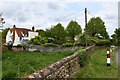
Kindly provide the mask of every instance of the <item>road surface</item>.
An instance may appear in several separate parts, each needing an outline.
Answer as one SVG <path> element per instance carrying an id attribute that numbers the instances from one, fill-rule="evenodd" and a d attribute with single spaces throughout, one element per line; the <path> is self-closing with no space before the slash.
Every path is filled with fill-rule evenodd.
<path id="1" fill-rule="evenodd" d="M 119 48 L 116 54 L 116 60 L 119 65 L 120 65 L 120 48 Z"/>

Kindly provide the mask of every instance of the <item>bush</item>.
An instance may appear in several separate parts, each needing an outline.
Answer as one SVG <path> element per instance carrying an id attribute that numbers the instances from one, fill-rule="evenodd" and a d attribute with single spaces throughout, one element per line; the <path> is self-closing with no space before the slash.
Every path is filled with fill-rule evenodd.
<path id="1" fill-rule="evenodd" d="M 59 46 L 59 45 L 51 43 L 44 43 L 46 44 L 42 44 L 42 46 L 49 47 L 55 47 Z"/>
<path id="2" fill-rule="evenodd" d="M 29 39 L 29 44 L 38 45 L 40 45 L 48 42 L 46 38 L 45 37 L 37 36 L 36 37 L 31 39 L 30 41 Z"/>
<path id="3" fill-rule="evenodd" d="M 81 45 L 80 42 L 76 42 L 75 41 L 74 46 L 80 46 Z"/>
<path id="4" fill-rule="evenodd" d="M 24 47 L 26 45 L 22 44 L 18 44 L 17 47 Z"/>
<path id="5" fill-rule="evenodd" d="M 98 46 L 108 46 L 112 43 L 111 42 L 108 38 L 108 40 L 106 39 L 102 39 L 94 38 L 90 40 Z"/>
<path id="6" fill-rule="evenodd" d="M 84 51 L 86 50 L 83 50 L 79 52 L 79 56 L 80 62 L 79 63 L 81 67 L 82 67 L 88 63 L 88 56 L 86 52 Z"/>
<path id="7" fill-rule="evenodd" d="M 65 43 L 61 45 L 64 47 L 71 47 L 75 44 L 73 43 Z"/>

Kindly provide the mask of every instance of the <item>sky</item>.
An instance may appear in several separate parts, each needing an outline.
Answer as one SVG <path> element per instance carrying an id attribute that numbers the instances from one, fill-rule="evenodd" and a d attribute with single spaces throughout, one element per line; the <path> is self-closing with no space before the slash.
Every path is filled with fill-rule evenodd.
<path id="1" fill-rule="evenodd" d="M 0 11 L 4 12 L 3 13 L 2 17 L 4 17 L 6 23 L 3 26 L 3 28 L 8 28 L 14 26 L 12 25 L 16 25 L 16 27 L 23 28 L 27 28 L 31 29 L 33 25 L 37 29 L 48 29 L 52 26 L 56 25 L 57 23 L 61 23 L 66 29 L 66 27 L 71 20 L 73 20 L 77 21 L 81 26 L 83 30 L 85 27 L 85 22 L 84 15 L 85 17 L 84 10 L 86 7 L 88 12 L 87 14 L 89 22 L 90 18 L 99 16 L 105 23 L 106 29 L 110 36 L 111 35 L 114 33 L 115 28 L 118 28 L 118 4 L 117 0 L 113 2 L 114 1 L 110 0 L 105 2 L 99 0 L 99 2 L 91 1 L 87 2 L 86 0 L 82 1 L 84 0 L 79 1 L 77 0 L 73 1 L 71 0 L 57 1 L 59 0 L 54 1 L 46 0 L 43 2 L 44 1 L 39 1 L 29 0 L 31 1 L 24 0 L 24 2 L 20 0 L 18 1 L 13 0 L 13 1 L 10 2 L 6 0 L 5 0 L 0 3 Z"/>

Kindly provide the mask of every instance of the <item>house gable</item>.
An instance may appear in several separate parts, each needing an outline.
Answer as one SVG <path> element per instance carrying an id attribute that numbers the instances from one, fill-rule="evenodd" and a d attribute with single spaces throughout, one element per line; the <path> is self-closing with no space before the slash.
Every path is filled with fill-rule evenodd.
<path id="1" fill-rule="evenodd" d="M 17 46 L 18 44 L 20 44 L 22 39 L 25 39 L 25 38 L 27 39 L 30 40 L 31 38 L 33 38 L 39 34 L 37 32 L 34 32 L 33 30 L 27 29 L 26 28 L 16 28 L 16 26 L 14 25 L 13 28 L 10 29 L 8 32 L 6 37 L 6 44 L 7 42 L 12 41 L 13 42 L 13 46 Z M 31 34 L 30 33 L 31 33 Z M 11 37 L 11 38 L 10 38 Z M 10 39 L 9 38 L 10 38 Z"/>

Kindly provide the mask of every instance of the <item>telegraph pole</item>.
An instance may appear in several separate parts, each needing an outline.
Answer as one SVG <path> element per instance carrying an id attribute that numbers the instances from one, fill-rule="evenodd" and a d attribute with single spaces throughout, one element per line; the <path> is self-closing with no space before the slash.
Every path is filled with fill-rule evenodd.
<path id="1" fill-rule="evenodd" d="M 85 8 L 85 28 L 87 27 L 87 8 Z M 85 38 L 86 47 L 87 49 L 87 33 L 85 29 Z"/>

